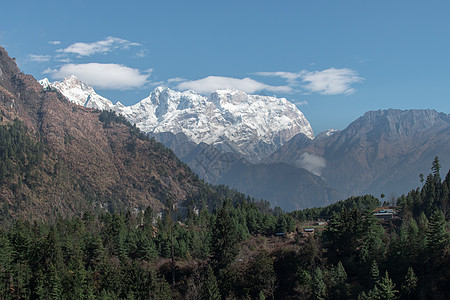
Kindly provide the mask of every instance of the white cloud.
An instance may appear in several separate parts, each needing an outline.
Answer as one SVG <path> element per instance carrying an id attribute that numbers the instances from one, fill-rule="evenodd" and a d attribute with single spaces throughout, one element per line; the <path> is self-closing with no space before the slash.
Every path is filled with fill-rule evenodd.
<path id="1" fill-rule="evenodd" d="M 69 58 L 59 58 L 61 59 L 57 59 L 57 61 L 65 63 L 69 63 L 73 61 Z"/>
<path id="2" fill-rule="evenodd" d="M 316 71 L 312 72 L 306 71 L 301 72 L 301 78 L 304 82 L 308 82 L 302 87 L 309 91 L 319 93 L 324 95 L 351 94 L 355 91 L 351 86 L 351 84 L 361 82 L 364 78 L 359 77 L 357 72 L 353 70 L 345 68 L 341 69 L 330 68 L 322 71 Z"/>
<path id="3" fill-rule="evenodd" d="M 174 77 L 176 78 L 171 78 L 166 81 L 169 83 L 177 83 L 187 81 L 186 79 L 179 77 Z"/>
<path id="4" fill-rule="evenodd" d="M 313 72 L 305 70 L 298 72 L 286 72 L 282 71 L 274 72 L 262 72 L 254 73 L 255 75 L 273 77 L 277 77 L 285 79 L 290 87 L 296 87 L 301 86 L 305 91 L 319 93 L 325 95 L 352 94 L 355 90 L 350 86 L 354 83 L 362 82 L 363 78 L 359 77 L 357 72 L 353 70 L 345 68 L 342 69 L 330 68 L 322 71 L 313 71 Z"/>
<path id="5" fill-rule="evenodd" d="M 298 167 L 303 168 L 318 176 L 320 176 L 323 169 L 326 165 L 326 163 L 325 159 L 319 156 L 318 156 L 306 152 L 301 154 L 299 158 L 296 160 L 295 165 Z"/>
<path id="6" fill-rule="evenodd" d="M 28 60 L 35 62 L 46 62 L 50 60 L 51 58 L 51 56 L 49 55 L 40 55 L 30 54 L 27 56 Z"/>
<path id="7" fill-rule="evenodd" d="M 47 43 L 54 45 L 58 45 L 62 43 L 59 41 L 50 41 Z"/>
<path id="8" fill-rule="evenodd" d="M 108 37 L 104 40 L 90 43 L 85 43 L 81 42 L 75 43 L 64 49 L 57 50 L 58 52 L 67 53 L 71 53 L 76 54 L 80 56 L 90 56 L 94 54 L 98 54 L 98 53 L 102 54 L 110 52 L 114 49 L 129 49 L 130 46 L 142 46 L 138 43 L 133 43 L 126 40 L 114 37 Z"/>
<path id="9" fill-rule="evenodd" d="M 202 94 L 206 94 L 212 92 L 216 90 L 225 89 L 234 89 L 242 91 L 248 93 L 253 93 L 257 91 L 265 90 L 269 91 L 278 92 L 288 93 L 292 91 L 292 88 L 288 86 L 275 86 L 267 85 L 263 83 L 256 81 L 250 78 L 246 78 L 240 79 L 227 77 L 217 76 L 209 76 L 202 79 L 190 81 L 182 82 L 175 87 L 180 90 L 186 90 L 190 89 Z"/>
<path id="10" fill-rule="evenodd" d="M 308 101 L 295 100 L 291 100 L 292 103 L 299 106 L 304 106 L 309 104 Z"/>
<path id="11" fill-rule="evenodd" d="M 43 72 L 51 74 L 53 79 L 62 79 L 72 75 L 74 75 L 82 81 L 89 83 L 95 87 L 103 89 L 124 90 L 143 87 L 148 81 L 150 74 L 141 74 L 140 70 L 117 64 L 86 63 L 88 64 L 67 64 L 62 66 L 57 69 L 48 69 Z"/>
<path id="12" fill-rule="evenodd" d="M 278 77 L 286 79 L 289 82 L 293 82 L 300 77 L 301 77 L 301 73 L 279 71 L 275 72 L 260 72 L 254 73 L 255 75 L 273 77 Z"/>

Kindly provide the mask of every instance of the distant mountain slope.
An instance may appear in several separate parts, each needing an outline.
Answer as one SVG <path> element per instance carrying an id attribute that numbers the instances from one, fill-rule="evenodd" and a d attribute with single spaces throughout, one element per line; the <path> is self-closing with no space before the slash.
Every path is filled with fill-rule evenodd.
<path id="1" fill-rule="evenodd" d="M 251 195 L 256 198 L 262 198 L 269 201 L 274 205 L 279 206 L 285 210 L 289 211 L 306 208 L 324 206 L 335 202 L 342 199 L 338 193 L 324 182 L 322 178 L 311 173 L 304 169 L 295 167 L 284 163 L 260 164 L 250 164 L 240 161 L 235 164 L 224 174 L 219 178 L 218 183 L 229 185 L 244 193 Z"/>
<path id="2" fill-rule="evenodd" d="M 143 134 L 124 119 L 114 114 L 77 106 L 67 101 L 65 97 L 56 90 L 48 89 L 44 90 L 32 76 L 21 73 L 4 49 L 0 47 L 0 107 L 2 138 L 8 146 L 3 148 L 1 158 L 0 204 L 3 218 L 5 212 L 14 216 L 24 216 L 34 218 L 48 216 L 81 214 L 85 210 L 142 209 L 150 205 L 155 209 L 161 209 L 168 200 L 176 203 L 196 196 L 206 186 L 171 151 Z"/>
<path id="3" fill-rule="evenodd" d="M 323 179 L 304 169 L 282 163 L 252 163 L 244 159 L 237 153 L 232 151 L 224 152 L 213 145 L 202 143 L 197 145 L 189 141 L 183 134 L 161 133 L 155 137 L 169 147 L 201 177 L 214 184 L 224 184 L 253 197 L 269 201 L 285 210 L 289 210 L 326 205 L 342 199 L 338 193 L 327 185 Z M 305 140 L 311 140 L 307 136 Z"/>
<path id="4" fill-rule="evenodd" d="M 433 160 L 435 156 L 439 156 L 445 170 L 450 167 L 450 115 L 431 110 L 391 110 L 369 112 L 352 123 L 344 131 L 334 132 L 331 136 L 310 140 L 299 134 L 271 155 L 269 161 L 274 162 L 284 162 L 311 170 L 315 168 L 316 173 L 321 175 L 329 185 L 345 196 L 369 193 L 376 195 L 383 193 L 389 196 L 392 193 L 399 194 L 416 187 L 420 184 L 418 175 L 422 173 L 426 175 L 429 171 L 429 162 Z"/>

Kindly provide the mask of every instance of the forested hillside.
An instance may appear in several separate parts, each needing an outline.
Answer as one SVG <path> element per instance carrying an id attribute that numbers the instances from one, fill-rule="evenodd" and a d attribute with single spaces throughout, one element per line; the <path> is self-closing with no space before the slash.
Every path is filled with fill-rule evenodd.
<path id="1" fill-rule="evenodd" d="M 398 213 L 390 220 L 377 220 L 372 212 L 381 204 L 374 196 L 354 197 L 326 207 L 293 212 L 288 214 L 271 210 L 265 205 L 236 194 L 227 200 L 212 213 L 205 209 L 198 212 L 191 208 L 186 219 L 175 221 L 175 209 L 167 209 L 162 218 L 156 217 L 152 208 L 140 213 L 128 212 L 96 215 L 86 212 L 82 217 L 60 218 L 52 222 L 31 223 L 19 220 L 0 230 L 0 297 L 4 299 L 44 298 L 49 299 L 321 299 L 449 299 L 449 231 L 448 224 L 450 171 L 443 181 L 440 176 L 438 158 L 433 164 L 433 171 L 427 178 L 422 187 L 398 198 L 391 208 Z M 330 217 L 325 225 L 313 225 L 322 217 Z M 315 234 L 304 233 L 304 228 L 315 228 Z"/>

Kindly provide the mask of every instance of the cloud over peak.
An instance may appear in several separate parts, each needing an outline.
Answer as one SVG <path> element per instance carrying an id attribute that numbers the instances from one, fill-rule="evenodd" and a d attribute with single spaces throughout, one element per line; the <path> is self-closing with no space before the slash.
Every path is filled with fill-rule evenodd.
<path id="1" fill-rule="evenodd" d="M 182 82 L 177 84 L 176 88 L 180 90 L 186 90 L 190 89 L 202 94 L 210 93 L 216 90 L 227 89 L 234 89 L 242 91 L 248 93 L 253 93 L 258 91 L 265 90 L 275 92 L 289 93 L 292 89 L 287 86 L 273 86 L 262 83 L 248 77 L 240 79 L 236 78 L 217 76 L 209 76 L 204 78 L 196 80 Z"/>
<path id="2" fill-rule="evenodd" d="M 103 89 L 120 90 L 125 90 L 137 88 L 141 88 L 147 84 L 149 80 L 150 74 L 143 74 L 137 69 L 131 68 L 123 65 L 117 64 L 86 63 L 88 64 L 67 64 L 55 69 L 48 69 L 43 73 L 51 74 L 52 78 L 58 80 L 63 79 L 69 76 L 74 75 L 81 80 L 90 84 L 97 88 Z"/>

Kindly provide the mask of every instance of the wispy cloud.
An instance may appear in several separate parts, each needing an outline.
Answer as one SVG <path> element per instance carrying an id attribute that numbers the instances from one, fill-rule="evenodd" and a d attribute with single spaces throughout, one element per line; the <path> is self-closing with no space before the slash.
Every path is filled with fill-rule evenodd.
<path id="1" fill-rule="evenodd" d="M 148 50 L 144 48 L 140 49 L 135 53 L 137 54 L 135 54 L 137 58 L 143 58 L 148 56 Z"/>
<path id="2" fill-rule="evenodd" d="M 110 52 L 115 49 L 128 49 L 132 46 L 141 46 L 141 44 L 131 42 L 127 40 L 114 37 L 108 37 L 104 40 L 98 41 L 90 43 L 79 42 L 71 45 L 66 48 L 57 50 L 58 52 L 65 53 L 70 54 L 68 53 L 76 54 L 80 56 L 90 56 L 94 54 L 104 54 Z"/>
<path id="3" fill-rule="evenodd" d="M 308 101 L 296 100 L 291 100 L 292 103 L 299 106 L 304 106 L 309 104 Z"/>
<path id="4" fill-rule="evenodd" d="M 291 72 L 278 71 L 276 72 L 257 72 L 253 74 L 255 75 L 271 77 L 277 77 L 285 79 L 291 84 L 294 84 L 296 80 L 297 79 L 301 77 L 300 72 L 299 73 Z"/>
<path id="5" fill-rule="evenodd" d="M 47 43 L 54 45 L 58 45 L 62 43 L 59 41 L 50 41 Z"/>
<path id="6" fill-rule="evenodd" d="M 357 72 L 353 70 L 345 68 L 340 69 L 332 68 L 321 71 L 309 71 L 305 70 L 298 72 L 286 72 L 282 71 L 274 72 L 262 72 L 254 73 L 254 75 L 262 76 L 277 77 L 285 79 L 290 87 L 300 88 L 304 91 L 318 93 L 325 95 L 350 94 L 354 93 L 355 89 L 352 88 L 352 84 L 360 82 L 364 79 L 359 76 Z"/>
<path id="7" fill-rule="evenodd" d="M 206 94 L 212 92 L 216 90 L 227 89 L 235 89 L 243 91 L 247 93 L 253 93 L 257 91 L 265 90 L 274 92 L 278 92 L 287 93 L 291 92 L 292 88 L 288 86 L 273 86 L 262 83 L 250 78 L 243 78 L 243 79 L 227 77 L 217 76 L 208 76 L 208 77 L 197 80 L 181 82 L 175 87 L 180 90 L 186 90 L 190 89 L 202 94 Z"/>
<path id="8" fill-rule="evenodd" d="M 176 78 L 171 78 L 166 81 L 170 84 L 183 82 L 187 81 L 187 79 L 179 77 L 174 77 Z"/>
<path id="9" fill-rule="evenodd" d="M 29 61 L 36 62 L 46 62 L 50 61 L 51 57 L 50 55 L 43 55 L 29 54 L 27 57 Z"/>
<path id="10" fill-rule="evenodd" d="M 80 80 L 88 83 L 98 88 L 116 90 L 125 90 L 137 88 L 140 88 L 146 85 L 149 81 L 150 74 L 143 74 L 137 69 L 118 64 L 86 63 L 88 64 L 67 64 L 55 69 L 48 69 L 43 73 L 51 74 L 53 79 L 63 79 L 71 75 L 77 76 Z"/>
<path id="11" fill-rule="evenodd" d="M 68 63 L 72 62 L 72 59 L 68 58 L 59 58 L 57 59 L 56 60 L 63 63 Z"/>
<path id="12" fill-rule="evenodd" d="M 319 93 L 324 95 L 351 94 L 355 92 L 355 89 L 350 86 L 354 83 L 362 82 L 363 78 L 358 76 L 357 72 L 353 70 L 344 68 L 340 69 L 331 68 L 321 71 L 316 71 L 312 72 L 304 71 L 301 74 L 301 79 L 308 84 L 302 85 L 307 91 Z"/>

